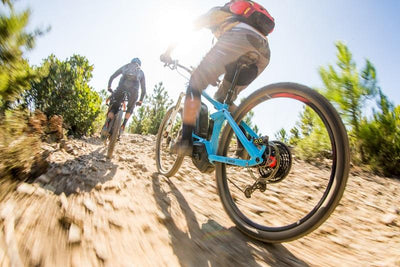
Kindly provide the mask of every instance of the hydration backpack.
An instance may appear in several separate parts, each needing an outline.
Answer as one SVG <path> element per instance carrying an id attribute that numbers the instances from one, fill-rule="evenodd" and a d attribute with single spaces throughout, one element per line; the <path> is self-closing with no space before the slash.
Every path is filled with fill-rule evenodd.
<path id="1" fill-rule="evenodd" d="M 141 69 L 139 65 L 136 63 L 130 63 L 123 67 L 122 73 L 125 79 L 132 81 L 133 80 L 139 80 L 140 78 L 141 73 Z"/>
<path id="2" fill-rule="evenodd" d="M 275 25 L 274 18 L 270 15 L 266 9 L 257 3 L 252 1 L 242 0 L 243 1 L 228 2 L 223 8 L 223 10 L 227 11 L 233 14 L 236 19 L 249 25 L 253 27 L 259 31 L 266 36 L 273 31 Z"/>

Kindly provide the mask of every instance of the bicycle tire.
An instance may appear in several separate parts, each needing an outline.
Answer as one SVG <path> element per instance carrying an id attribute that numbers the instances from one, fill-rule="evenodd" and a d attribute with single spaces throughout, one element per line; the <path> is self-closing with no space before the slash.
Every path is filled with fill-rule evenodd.
<path id="1" fill-rule="evenodd" d="M 108 147 L 107 154 L 107 158 L 110 159 L 112 158 L 113 154 L 117 141 L 120 131 L 121 124 L 123 115 L 123 111 L 121 110 L 116 114 L 115 118 L 116 118 L 112 126 L 112 131 L 109 142 Z"/>
<path id="2" fill-rule="evenodd" d="M 177 156 L 176 160 L 175 161 L 169 169 L 164 169 L 161 163 L 161 145 L 163 137 L 164 128 L 166 127 L 169 120 L 175 107 L 171 107 L 166 113 L 163 120 L 160 125 L 157 135 L 156 142 L 156 149 L 155 147 L 156 155 L 156 166 L 159 173 L 167 177 L 170 177 L 174 175 L 179 169 L 181 165 L 183 160 L 183 156 Z"/>
<path id="3" fill-rule="evenodd" d="M 343 194 L 348 179 L 350 155 L 348 139 L 346 130 L 336 110 L 330 102 L 317 92 L 303 85 L 292 83 L 278 83 L 263 87 L 250 95 L 238 108 L 233 116 L 237 123 L 241 121 L 247 112 L 257 105 L 272 98 L 278 94 L 286 94 L 295 96 L 304 100 L 310 101 L 314 111 L 318 112 L 325 125 L 330 131 L 331 136 L 332 148 L 335 154 L 333 167 L 329 179 L 327 188 L 323 196 L 313 210 L 300 220 L 293 224 L 282 227 L 268 227 L 255 223 L 244 215 L 235 203 L 229 188 L 225 164 L 221 163 L 216 163 L 216 176 L 218 192 L 224 208 L 230 218 L 235 224 L 240 231 L 251 237 L 267 243 L 277 243 L 291 241 L 299 238 L 313 231 L 327 219 L 337 206 Z M 229 145 L 229 141 L 233 135 L 233 130 L 228 124 L 222 133 L 219 144 L 218 155 L 227 155 Z"/>

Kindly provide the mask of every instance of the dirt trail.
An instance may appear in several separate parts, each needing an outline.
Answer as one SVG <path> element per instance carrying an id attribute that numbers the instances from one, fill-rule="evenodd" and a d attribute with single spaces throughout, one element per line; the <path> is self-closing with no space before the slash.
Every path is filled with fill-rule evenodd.
<path id="1" fill-rule="evenodd" d="M 32 184 L 23 183 L 3 197 L 0 206 L 0 266 L 309 266 L 400 266 L 400 184 L 398 180 L 383 178 L 360 172 L 351 174 L 345 195 L 334 214 L 320 228 L 304 238 L 289 243 L 270 245 L 249 239 L 237 230 L 227 216 L 217 195 L 214 174 L 200 174 L 187 159 L 176 176 L 169 179 L 156 173 L 154 154 L 154 136 L 125 135 L 118 146 L 113 161 L 105 161 L 103 146 L 97 138 L 69 141 L 62 151 L 56 145 L 44 147 L 51 153 L 49 160 L 52 167 Z M 307 173 L 309 166 L 301 165 L 297 171 Z"/>

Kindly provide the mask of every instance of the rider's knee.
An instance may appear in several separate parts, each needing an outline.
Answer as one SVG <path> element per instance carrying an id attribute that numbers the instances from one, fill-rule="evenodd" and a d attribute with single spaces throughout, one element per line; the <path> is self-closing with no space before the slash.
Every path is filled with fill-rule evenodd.
<path id="1" fill-rule="evenodd" d="M 132 105 L 130 104 L 129 103 L 126 111 L 126 113 L 132 114 L 130 113 L 133 113 L 134 107 L 133 103 Z"/>
<path id="2" fill-rule="evenodd" d="M 111 110 L 108 114 L 108 118 L 113 119 L 114 117 L 114 112 Z"/>
<path id="3" fill-rule="evenodd" d="M 198 89 L 194 87 L 189 84 L 188 89 L 187 87 L 186 95 L 193 99 L 200 99 L 201 97 L 201 93 L 199 89 L 198 91 Z"/>
<path id="4" fill-rule="evenodd" d="M 204 74 L 197 70 L 195 70 L 193 74 L 191 76 L 189 82 L 189 87 L 193 88 L 201 93 L 204 89 L 206 89 L 209 84 Z"/>

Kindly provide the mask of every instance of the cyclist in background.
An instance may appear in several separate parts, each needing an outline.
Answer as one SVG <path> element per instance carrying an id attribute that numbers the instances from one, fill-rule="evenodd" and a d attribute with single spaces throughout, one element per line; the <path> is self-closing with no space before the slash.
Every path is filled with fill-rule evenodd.
<path id="1" fill-rule="evenodd" d="M 270 58 L 270 50 L 266 36 L 272 31 L 275 25 L 274 20 L 264 8 L 255 2 L 239 0 L 233 0 L 220 7 L 214 7 L 207 13 L 199 17 L 195 22 L 195 29 L 206 28 L 210 29 L 218 40 L 215 44 L 202 60 L 191 76 L 186 93 L 183 114 L 183 123 L 182 134 L 179 140 L 171 150 L 183 156 L 191 156 L 192 152 L 192 133 L 195 127 L 196 119 L 199 112 L 201 100 L 201 92 L 210 85 L 216 85 L 219 76 L 225 73 L 223 81 L 216 93 L 214 97 L 217 101 L 223 102 L 231 85 L 236 68 L 238 59 L 245 55 L 252 59 L 253 64 L 249 68 L 242 71 L 237 82 L 236 90 L 232 98 L 232 102 L 236 99 L 238 94 L 244 89 L 265 69 L 269 62 Z M 160 58 L 163 62 L 173 62 L 170 56 L 170 52 L 175 48 L 171 45 L 167 50 Z"/>
<path id="2" fill-rule="evenodd" d="M 123 66 L 116 71 L 110 78 L 108 84 L 108 91 L 111 92 L 114 100 L 108 112 L 107 119 L 102 131 L 102 135 L 104 135 L 104 131 L 107 131 L 108 125 L 118 111 L 123 100 L 124 91 L 128 91 L 128 104 L 127 109 L 124 120 L 121 127 L 122 131 L 125 129 L 126 124 L 130 117 L 134 109 L 135 105 L 140 106 L 143 100 L 146 93 L 146 88 L 145 77 L 144 73 L 141 68 L 141 62 L 139 58 L 133 58 L 131 62 Z M 120 79 L 119 84 L 115 92 L 110 88 L 114 79 L 120 75 L 123 75 Z M 138 96 L 139 86 L 141 89 L 141 94 L 138 102 Z"/>

